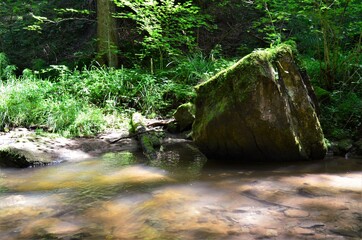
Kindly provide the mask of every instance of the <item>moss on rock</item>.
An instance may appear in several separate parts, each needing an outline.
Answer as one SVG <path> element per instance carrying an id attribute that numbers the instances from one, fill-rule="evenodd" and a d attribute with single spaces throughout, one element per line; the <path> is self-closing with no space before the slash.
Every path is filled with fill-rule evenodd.
<path id="1" fill-rule="evenodd" d="M 181 132 L 182 131 L 191 129 L 191 128 L 195 118 L 195 108 L 194 104 L 190 103 L 186 103 L 179 106 L 173 115 L 174 115 L 174 117 L 179 126 Z"/>
<path id="2" fill-rule="evenodd" d="M 203 84 L 196 86 L 196 113 L 193 128 L 193 139 L 205 154 L 212 157 L 220 157 L 235 158 L 245 160 L 279 160 L 283 161 L 288 160 L 317 159 L 324 157 L 326 150 L 323 140 L 323 135 L 313 104 L 309 95 L 308 89 L 312 89 L 307 81 L 302 76 L 298 67 L 294 62 L 292 50 L 288 45 L 282 45 L 276 48 L 256 51 L 243 58 L 234 65 L 220 72 Z"/>

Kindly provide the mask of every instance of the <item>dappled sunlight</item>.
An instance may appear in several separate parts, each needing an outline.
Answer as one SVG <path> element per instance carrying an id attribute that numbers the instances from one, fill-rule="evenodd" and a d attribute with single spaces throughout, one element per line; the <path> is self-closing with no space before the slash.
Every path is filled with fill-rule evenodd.
<path id="1" fill-rule="evenodd" d="M 20 236 L 24 238 L 34 237 L 34 233 L 37 231 L 43 231 L 49 234 L 50 235 L 68 235 L 76 233 L 80 231 L 82 226 L 77 224 L 68 222 L 62 221 L 56 218 L 42 218 L 35 221 L 31 221 L 28 225 L 25 226 L 23 231 L 21 232 Z"/>
<path id="2" fill-rule="evenodd" d="M 163 181 L 172 181 L 172 179 L 168 177 L 164 171 L 153 168 L 146 167 L 140 166 L 131 166 L 114 172 L 109 175 L 103 175 L 97 178 L 97 182 L 100 184 L 112 184 L 129 183 L 138 184 L 150 182 Z"/>
<path id="3" fill-rule="evenodd" d="M 214 236 L 225 235 L 229 229 L 228 225 L 233 222 L 225 218 L 219 217 L 214 215 L 215 211 L 222 209 L 215 204 L 220 200 L 220 195 L 215 192 L 214 194 L 212 189 L 208 189 L 207 185 L 201 184 L 168 187 L 157 189 L 150 194 L 137 197 L 133 196 L 133 204 L 125 198 L 105 203 L 101 207 L 102 211 L 92 209 L 86 214 L 89 218 L 101 220 L 100 222 L 109 233 L 112 229 L 112 236 L 117 238 L 128 239 L 134 239 L 136 236 L 141 239 L 156 239 L 179 234 L 182 234 L 183 239 L 193 239 L 194 233 L 197 233 L 200 229 L 204 229 L 203 234 Z M 202 196 L 208 193 L 208 198 L 203 199 Z"/>
<path id="4" fill-rule="evenodd" d="M 113 184 L 125 184 L 129 183 L 136 184 L 167 181 L 172 181 L 165 171 L 140 165 L 122 167 L 121 169 L 114 168 L 114 169 L 104 166 L 103 162 L 95 160 L 76 164 L 65 164 L 54 168 L 48 167 L 28 170 L 21 174 L 14 176 L 10 179 L 5 179 L 3 184 L 7 187 L 16 191 L 41 191 L 61 189 L 82 188 L 89 186 L 89 185 L 98 186 Z"/>
<path id="5" fill-rule="evenodd" d="M 16 194 L 18 195 L 10 194 L 4 194 L 4 196 L 0 196 L 0 239 L 10 239 L 7 234 L 11 233 L 15 227 L 15 229 L 23 234 L 23 231 L 31 231 L 26 229 L 31 228 L 32 224 L 36 222 L 41 220 L 45 216 L 51 215 L 54 213 L 54 209 L 58 209 L 63 207 L 63 201 L 62 197 L 50 194 Z M 37 229 L 32 228 L 33 234 Z M 2 237 L 2 234 L 4 234 L 8 237 Z"/>

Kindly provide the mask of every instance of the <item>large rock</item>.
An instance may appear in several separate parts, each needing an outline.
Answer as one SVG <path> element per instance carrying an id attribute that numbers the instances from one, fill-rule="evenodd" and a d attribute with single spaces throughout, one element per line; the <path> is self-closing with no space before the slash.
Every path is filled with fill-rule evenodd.
<path id="1" fill-rule="evenodd" d="M 273 49 L 259 50 L 251 53 L 229 68 L 219 73 L 206 82 L 196 87 L 196 117 L 193 127 L 193 138 L 195 142 L 206 155 L 211 158 L 236 159 L 248 161 L 283 161 L 317 159 L 324 158 L 326 151 L 323 133 L 315 109 L 315 104 L 312 100 L 314 96 L 309 82 L 303 76 L 294 61 L 291 48 L 285 44 Z"/>

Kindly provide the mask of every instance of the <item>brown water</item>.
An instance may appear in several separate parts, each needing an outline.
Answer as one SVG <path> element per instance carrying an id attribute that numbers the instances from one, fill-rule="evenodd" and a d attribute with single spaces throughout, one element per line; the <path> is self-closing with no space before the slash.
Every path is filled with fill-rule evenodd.
<path id="1" fill-rule="evenodd" d="M 362 160 L 336 158 L 316 162 L 287 164 L 222 167 L 214 165 L 205 165 L 205 159 L 190 145 L 184 144 L 165 147 L 161 161 L 156 161 L 146 164 L 141 156 L 127 152 L 106 155 L 101 158 L 75 163 L 64 163 L 47 167 L 17 170 L 9 169 L 0 169 L 0 239 L 177 239 L 362 239 Z"/>

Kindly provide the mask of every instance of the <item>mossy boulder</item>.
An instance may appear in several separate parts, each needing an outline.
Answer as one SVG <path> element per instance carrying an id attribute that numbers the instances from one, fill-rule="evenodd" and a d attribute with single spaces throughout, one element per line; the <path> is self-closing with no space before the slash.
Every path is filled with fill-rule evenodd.
<path id="1" fill-rule="evenodd" d="M 212 158 L 235 159 L 239 161 L 284 161 L 318 159 L 324 158 L 326 151 L 323 133 L 315 109 L 315 96 L 308 79 L 304 77 L 294 60 L 292 50 L 288 45 L 282 45 L 276 48 L 256 51 L 239 60 L 236 64 L 220 72 L 206 82 L 196 86 L 197 97 L 195 102 L 196 112 L 192 132 L 194 141 L 207 156 Z"/>
<path id="2" fill-rule="evenodd" d="M 173 115 L 176 121 L 179 126 L 179 130 L 181 131 L 190 130 L 195 119 L 195 106 L 191 103 L 186 103 L 184 104 L 183 104 L 178 107 Z"/>

